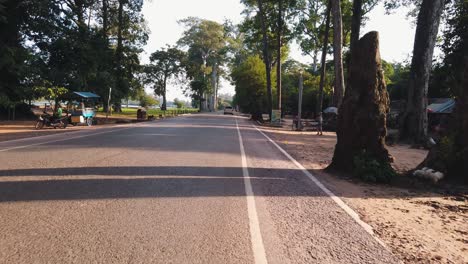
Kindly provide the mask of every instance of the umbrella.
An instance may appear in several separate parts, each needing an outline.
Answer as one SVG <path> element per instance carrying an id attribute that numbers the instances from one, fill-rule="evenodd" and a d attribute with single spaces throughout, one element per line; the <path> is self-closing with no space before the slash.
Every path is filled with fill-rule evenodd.
<path id="1" fill-rule="evenodd" d="M 330 107 L 326 108 L 323 112 L 326 113 L 331 113 L 338 114 L 338 109 L 335 107 Z"/>

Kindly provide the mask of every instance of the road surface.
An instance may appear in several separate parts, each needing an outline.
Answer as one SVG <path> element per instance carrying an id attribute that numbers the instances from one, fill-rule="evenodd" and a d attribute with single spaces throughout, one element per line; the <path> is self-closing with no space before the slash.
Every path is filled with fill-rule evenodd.
<path id="1" fill-rule="evenodd" d="M 326 193 L 245 118 L 207 114 L 186 116 L 160 121 L 106 128 L 0 143 L 0 263 L 9 263 L 398 263 L 397 259 Z"/>

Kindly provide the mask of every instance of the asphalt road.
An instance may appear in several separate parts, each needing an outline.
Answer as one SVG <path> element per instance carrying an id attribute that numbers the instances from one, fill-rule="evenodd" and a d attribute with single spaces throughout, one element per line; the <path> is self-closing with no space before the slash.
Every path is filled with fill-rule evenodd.
<path id="1" fill-rule="evenodd" d="M 330 263 L 397 263 L 395 257 L 310 179 L 273 144 L 269 141 L 244 118 L 218 115 L 192 115 L 161 121 L 99 129 L 0 143 L 0 263 Z"/>

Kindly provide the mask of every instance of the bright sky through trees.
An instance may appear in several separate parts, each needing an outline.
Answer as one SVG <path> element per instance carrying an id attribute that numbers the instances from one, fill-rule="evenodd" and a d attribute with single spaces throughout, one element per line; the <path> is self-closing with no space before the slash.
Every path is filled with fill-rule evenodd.
<path id="1" fill-rule="evenodd" d="M 149 40 L 142 58 L 142 63 L 149 63 L 149 54 L 169 44 L 173 45 L 180 38 L 184 28 L 176 22 L 179 20 L 191 16 L 212 20 L 222 23 L 226 18 L 236 23 L 241 22 L 242 18 L 241 12 L 243 7 L 239 0 L 153 0 L 144 2 L 143 12 L 149 28 L 151 32 Z M 373 30 L 379 31 L 380 35 L 380 49 L 382 58 L 391 62 L 401 62 L 407 60 L 412 51 L 414 38 L 414 33 L 415 29 L 411 22 L 406 18 L 406 11 L 402 8 L 395 13 L 390 15 L 385 15 L 385 11 L 382 5 L 378 5 L 369 15 L 369 19 L 361 31 L 361 35 Z M 306 56 L 302 56 L 299 47 L 292 42 L 290 58 L 303 62 L 310 63 L 311 59 Z M 184 98 L 181 90 L 170 84 L 168 87 L 168 101 L 177 98 Z M 220 92 L 234 94 L 234 88 L 227 82 L 223 82 Z"/>

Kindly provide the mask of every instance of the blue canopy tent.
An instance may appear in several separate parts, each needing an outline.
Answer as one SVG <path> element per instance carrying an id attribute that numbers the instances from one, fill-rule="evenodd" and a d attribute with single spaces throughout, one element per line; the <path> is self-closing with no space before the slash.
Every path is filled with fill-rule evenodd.
<path id="1" fill-rule="evenodd" d="M 88 92 L 72 92 L 68 94 L 63 98 L 66 99 L 76 99 L 74 100 L 81 99 L 90 99 L 97 100 L 101 97 L 100 96 L 94 93 Z"/>
<path id="2" fill-rule="evenodd" d="M 439 99 L 427 106 L 427 109 L 428 113 L 441 114 L 451 114 L 455 106 L 455 100 L 450 98 L 446 98 L 448 99 Z"/>
<path id="3" fill-rule="evenodd" d="M 433 135 L 436 138 L 443 134 L 448 128 L 449 130 L 450 117 L 455 108 L 456 104 L 455 100 L 451 98 L 436 98 L 431 100 L 432 102 L 427 107 L 429 130 Z"/>

